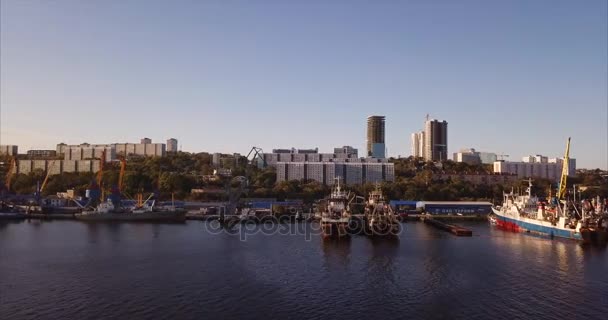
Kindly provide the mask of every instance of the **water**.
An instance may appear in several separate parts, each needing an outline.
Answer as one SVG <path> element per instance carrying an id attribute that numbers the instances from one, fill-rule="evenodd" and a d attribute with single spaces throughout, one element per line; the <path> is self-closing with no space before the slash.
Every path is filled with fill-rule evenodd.
<path id="1" fill-rule="evenodd" d="M 608 252 L 604 249 L 583 247 L 571 241 L 550 240 L 492 229 L 485 223 L 467 223 L 474 233 L 473 238 L 460 238 L 420 223 L 403 223 L 404 231 L 399 241 L 375 241 L 362 237 L 353 237 L 350 241 L 328 242 L 315 235 L 283 235 L 250 234 L 241 242 L 242 234 L 214 233 L 207 231 L 207 222 L 190 221 L 184 224 L 87 224 L 73 221 L 0 223 L 0 319 L 215 319 L 260 318 L 319 319 L 323 318 L 346 319 L 372 318 L 385 319 L 421 318 L 428 319 L 579 319 L 603 319 L 608 313 Z"/>

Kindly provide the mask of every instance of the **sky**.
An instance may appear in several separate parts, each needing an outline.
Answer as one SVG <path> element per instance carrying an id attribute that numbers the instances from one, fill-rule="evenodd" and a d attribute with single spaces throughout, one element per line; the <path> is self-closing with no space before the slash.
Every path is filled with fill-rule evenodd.
<path id="1" fill-rule="evenodd" d="M 31 149 L 54 149 L 56 144 L 135 142 L 146 136 L 158 143 L 176 137 L 183 151 L 246 153 L 255 145 L 267 152 L 274 148 L 319 148 L 321 152 L 330 152 L 337 146 L 352 145 L 365 154 L 366 118 L 370 115 L 386 115 L 386 143 L 389 156 L 410 156 L 410 134 L 423 128 L 425 116 L 448 121 L 449 154 L 465 148 L 511 155 L 507 160 L 520 161 L 522 156 L 532 154 L 562 157 L 568 137 L 572 137 L 571 153 L 580 168 L 608 168 L 608 0 L 565 1 L 443 0 L 376 1 L 338 0 L 287 1 L 109 0 L 76 1 L 64 0 L 0 0 L 0 144 L 18 144 L 21 152 Z"/>

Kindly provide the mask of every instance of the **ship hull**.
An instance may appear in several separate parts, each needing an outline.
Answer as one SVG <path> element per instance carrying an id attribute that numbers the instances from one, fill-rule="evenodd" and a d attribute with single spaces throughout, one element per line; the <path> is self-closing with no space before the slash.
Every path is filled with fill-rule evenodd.
<path id="1" fill-rule="evenodd" d="M 342 238 L 347 237 L 350 235 L 348 231 L 348 222 L 323 222 L 322 220 L 321 224 L 322 234 L 324 238 Z"/>
<path id="2" fill-rule="evenodd" d="M 544 235 L 551 237 L 556 237 L 581 241 L 583 240 L 582 234 L 572 229 L 561 228 L 551 225 L 551 223 L 547 221 L 540 221 L 532 219 L 522 218 L 516 218 L 507 216 L 503 213 L 493 208 L 495 219 L 494 224 L 501 229 L 514 232 L 529 232 Z"/>
<path id="3" fill-rule="evenodd" d="M 389 221 L 382 220 L 378 221 L 374 221 L 368 220 L 367 225 L 365 232 L 368 236 L 377 237 L 397 237 L 400 231 L 400 226 L 398 222 L 394 221 L 393 222 Z"/>
<path id="4" fill-rule="evenodd" d="M 82 221 L 101 222 L 113 222 L 117 221 L 140 222 L 181 222 L 186 220 L 186 211 L 178 210 L 176 211 L 165 211 L 138 213 L 98 213 L 80 214 L 76 214 L 75 218 Z"/>

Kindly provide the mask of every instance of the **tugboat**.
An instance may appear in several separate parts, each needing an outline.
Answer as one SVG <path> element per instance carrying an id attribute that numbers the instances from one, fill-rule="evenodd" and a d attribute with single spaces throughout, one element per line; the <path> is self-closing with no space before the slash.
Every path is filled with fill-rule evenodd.
<path id="1" fill-rule="evenodd" d="M 371 191 L 367 200 L 365 210 L 365 226 L 364 230 L 366 235 L 373 236 L 396 237 L 400 231 L 400 225 L 395 214 L 390 206 L 386 201 L 378 184 L 376 184 L 375 190 Z"/>
<path id="2" fill-rule="evenodd" d="M 351 216 L 349 205 L 348 194 L 341 189 L 339 177 L 337 179 L 337 183 L 334 187 L 329 197 L 325 201 L 325 205 L 322 207 L 320 224 L 324 238 L 341 238 L 349 236 L 348 227 Z"/>

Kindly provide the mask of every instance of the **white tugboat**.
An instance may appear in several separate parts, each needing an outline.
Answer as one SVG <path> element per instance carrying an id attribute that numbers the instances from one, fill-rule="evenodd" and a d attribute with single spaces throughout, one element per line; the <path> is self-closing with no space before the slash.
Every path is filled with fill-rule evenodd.
<path id="1" fill-rule="evenodd" d="M 386 201 L 378 184 L 377 183 L 375 190 L 371 191 L 367 200 L 365 210 L 365 234 L 372 236 L 384 236 L 393 237 L 398 235 L 400 230 L 400 225 L 395 214 L 390 206 Z"/>
<path id="2" fill-rule="evenodd" d="M 349 236 L 348 229 L 349 221 L 350 223 L 351 213 L 349 207 L 348 193 L 341 189 L 340 180 L 338 177 L 337 182 L 330 195 L 326 200 L 325 206 L 321 210 L 321 226 L 324 238 L 340 238 Z"/>

